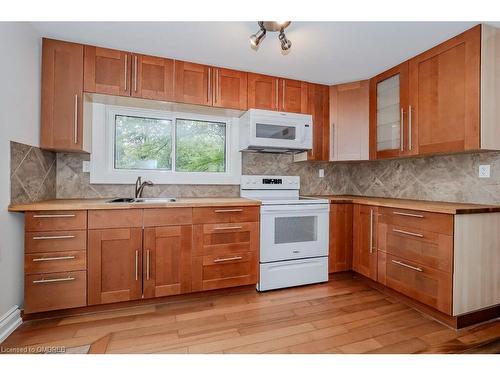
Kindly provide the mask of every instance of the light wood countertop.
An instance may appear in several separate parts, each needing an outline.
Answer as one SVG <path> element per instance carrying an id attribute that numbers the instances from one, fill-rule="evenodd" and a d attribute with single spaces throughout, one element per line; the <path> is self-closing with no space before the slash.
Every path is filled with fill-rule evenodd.
<path id="1" fill-rule="evenodd" d="M 462 203 L 442 202 L 403 199 L 389 198 L 371 197 L 346 195 L 322 195 L 313 197 L 328 199 L 332 203 L 352 203 L 396 208 L 448 214 L 470 214 L 477 213 L 500 212 L 500 206 Z"/>
<path id="2" fill-rule="evenodd" d="M 24 204 L 14 204 L 9 206 L 8 209 L 11 212 L 40 211 L 88 210 L 119 209 L 165 208 L 196 207 L 233 206 L 260 206 L 259 201 L 235 197 L 237 198 L 179 198 L 174 202 L 125 203 L 105 203 L 110 199 L 57 199 Z"/>

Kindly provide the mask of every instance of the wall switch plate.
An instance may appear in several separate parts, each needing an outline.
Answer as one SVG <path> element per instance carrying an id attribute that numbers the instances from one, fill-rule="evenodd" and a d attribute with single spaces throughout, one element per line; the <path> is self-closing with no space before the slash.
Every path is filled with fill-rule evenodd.
<path id="1" fill-rule="evenodd" d="M 86 173 L 90 172 L 90 161 L 83 161 L 82 164 L 82 172 L 88 172 Z"/>
<path id="2" fill-rule="evenodd" d="M 324 169 L 319 169 L 319 174 L 318 174 L 320 178 L 324 178 L 325 174 L 324 173 Z"/>
<path id="3" fill-rule="evenodd" d="M 479 165 L 479 178 L 490 178 L 490 165 Z"/>

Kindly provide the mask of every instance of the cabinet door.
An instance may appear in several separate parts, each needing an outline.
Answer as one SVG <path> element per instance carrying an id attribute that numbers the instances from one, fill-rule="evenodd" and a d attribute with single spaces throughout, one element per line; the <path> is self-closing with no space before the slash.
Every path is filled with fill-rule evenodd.
<path id="1" fill-rule="evenodd" d="M 132 73 L 131 96 L 141 98 L 159 100 L 172 101 L 174 92 L 174 60 L 144 55 L 133 54 L 132 59 Z"/>
<path id="2" fill-rule="evenodd" d="M 141 298 L 142 290 L 142 228 L 121 228 L 115 229 L 89 230 L 88 239 L 88 305 L 101 304 L 132 300 Z"/>
<path id="3" fill-rule="evenodd" d="M 185 226 L 171 226 L 151 228 L 144 229 L 143 280 L 144 284 L 144 298 L 151 298 L 186 293 L 191 291 L 191 258 L 192 236 L 192 228 L 190 224 Z"/>
<path id="4" fill-rule="evenodd" d="M 329 273 L 352 270 L 353 242 L 353 208 L 352 204 L 330 204 L 330 215 L 329 248 Z"/>
<path id="5" fill-rule="evenodd" d="M 247 109 L 247 73 L 245 72 L 219 68 L 213 68 L 213 106 L 218 107 L 245 110 Z"/>
<path id="6" fill-rule="evenodd" d="M 176 60 L 174 64 L 175 66 L 175 100 L 183 103 L 205 105 L 212 105 L 212 81 L 211 77 L 212 73 L 212 69 L 208 66 Z"/>
<path id="7" fill-rule="evenodd" d="M 83 113 L 82 109 L 83 85 L 83 45 L 47 39 L 43 39 L 42 58 L 42 85 L 41 108 L 41 148 L 65 151 L 83 151 Z"/>
<path id="8" fill-rule="evenodd" d="M 331 160 L 337 161 L 356 160 L 369 160 L 369 80 L 331 86 L 330 89 L 331 144 Z"/>
<path id="9" fill-rule="evenodd" d="M 279 88 L 279 78 L 275 77 L 252 73 L 248 73 L 248 108 L 262 109 L 267 110 L 279 110 L 278 100 Z"/>
<path id="10" fill-rule="evenodd" d="M 415 150 L 408 146 L 408 112 L 409 108 L 408 103 L 408 63 L 406 62 L 374 77 L 370 81 L 370 115 L 369 119 L 370 125 L 370 159 L 379 159 L 396 157 L 402 155 L 414 153 Z"/>
<path id="11" fill-rule="evenodd" d="M 308 113 L 307 94 L 307 83 L 305 82 L 287 79 L 280 79 L 279 88 L 279 110 L 283 112 Z"/>
<path id="12" fill-rule="evenodd" d="M 313 146 L 312 150 L 308 151 L 308 160 L 328 161 L 330 156 L 329 145 L 330 136 L 329 135 L 330 128 L 329 123 L 329 87 L 327 86 L 314 84 L 309 84 L 307 97 L 308 109 L 307 111 L 312 115 L 313 127 Z"/>
<path id="13" fill-rule="evenodd" d="M 353 220 L 354 237 L 353 238 L 353 269 L 357 272 L 374 280 L 378 279 L 377 278 L 377 207 L 361 205 L 354 205 Z"/>
<path id="14" fill-rule="evenodd" d="M 131 56 L 129 53 L 121 51 L 102 48 L 91 46 L 85 46 L 84 67 L 84 91 L 88 92 L 106 94 L 125 96 L 130 96 Z"/>
<path id="15" fill-rule="evenodd" d="M 409 147 L 417 150 L 419 154 L 425 154 L 445 152 L 456 152 L 479 149 L 480 145 L 479 140 L 480 119 L 479 115 L 480 101 L 480 54 L 481 30 L 479 25 L 410 60 L 410 115 L 411 135 Z"/>

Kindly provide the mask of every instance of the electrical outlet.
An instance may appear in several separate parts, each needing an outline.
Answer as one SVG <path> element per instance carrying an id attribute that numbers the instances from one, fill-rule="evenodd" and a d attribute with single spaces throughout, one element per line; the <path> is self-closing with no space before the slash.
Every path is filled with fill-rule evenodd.
<path id="1" fill-rule="evenodd" d="M 490 178 L 490 165 L 479 165 L 479 178 Z"/>
<path id="2" fill-rule="evenodd" d="M 324 175 L 324 169 L 319 169 L 319 174 L 318 174 L 320 178 L 324 178 L 325 173 Z"/>
<path id="3" fill-rule="evenodd" d="M 82 164 L 82 172 L 88 172 L 86 173 L 90 172 L 90 162 L 88 161 L 83 161 Z"/>

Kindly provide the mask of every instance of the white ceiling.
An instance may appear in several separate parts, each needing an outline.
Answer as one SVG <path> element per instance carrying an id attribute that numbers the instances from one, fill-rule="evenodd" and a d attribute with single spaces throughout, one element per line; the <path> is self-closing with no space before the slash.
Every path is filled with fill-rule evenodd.
<path id="1" fill-rule="evenodd" d="M 33 22 L 33 26 L 42 36 L 155 55 L 219 66 L 274 75 L 327 84 L 341 83 L 369 78 L 473 26 L 476 22 L 293 22 L 286 30 L 287 37 L 293 42 L 289 55 L 281 55 L 277 34 L 269 32 L 258 51 L 251 50 L 248 39 L 250 35 L 258 30 L 257 22 Z"/>

